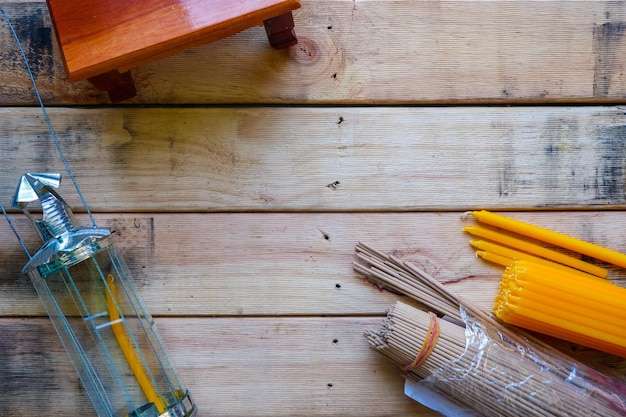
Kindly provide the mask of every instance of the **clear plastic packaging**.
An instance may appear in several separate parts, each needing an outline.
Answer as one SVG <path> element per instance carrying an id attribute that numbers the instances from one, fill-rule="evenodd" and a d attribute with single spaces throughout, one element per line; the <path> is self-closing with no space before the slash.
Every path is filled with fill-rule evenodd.
<path id="1" fill-rule="evenodd" d="M 536 416 L 609 417 L 626 416 L 626 386 L 616 379 L 601 373 L 532 338 L 505 327 L 481 311 L 467 306 L 462 306 L 461 313 L 464 323 L 457 326 L 464 328 L 466 346 L 460 356 L 437 368 L 424 377 L 424 370 L 408 372 L 407 380 L 433 391 L 452 404 L 450 413 L 441 410 L 445 415 L 457 417 L 460 409 L 468 415 L 492 417 L 507 416 Z M 428 391 L 415 390 L 413 398 L 421 402 L 433 401 L 428 396 Z"/>
<path id="2" fill-rule="evenodd" d="M 407 383 L 405 391 L 415 399 L 451 417 L 479 415 L 489 417 L 511 416 L 596 417 L 626 417 L 626 385 L 619 379 L 585 365 L 513 327 L 509 327 L 452 293 L 444 286 L 416 265 L 384 253 L 359 242 L 356 247 L 358 261 L 354 263 L 355 269 L 379 286 L 407 296 L 420 303 L 424 309 L 419 309 L 399 301 L 389 309 L 387 317 L 379 330 L 364 333 L 370 345 L 393 360 L 406 372 Z"/>

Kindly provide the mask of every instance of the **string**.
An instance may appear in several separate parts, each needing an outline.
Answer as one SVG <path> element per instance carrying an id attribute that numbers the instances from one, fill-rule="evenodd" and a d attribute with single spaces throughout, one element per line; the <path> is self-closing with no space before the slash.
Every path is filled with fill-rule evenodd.
<path id="1" fill-rule="evenodd" d="M 24 251 L 29 258 L 30 259 L 32 258 L 25 244 L 21 238 L 14 225 L 7 213 L 3 205 L 0 202 L 0 209 L 2 212 L 10 227 L 17 238 Z"/>
<path id="2" fill-rule="evenodd" d="M 42 99 L 27 57 L 16 32 L 7 14 L 4 9 L 0 6 L 0 12 L 6 22 L 18 48 L 31 82 L 34 88 L 34 92 L 55 145 L 67 172 L 87 213 L 94 228 L 98 227 L 89 208 L 71 169 L 63 151 L 57 136 L 54 130 Z"/>

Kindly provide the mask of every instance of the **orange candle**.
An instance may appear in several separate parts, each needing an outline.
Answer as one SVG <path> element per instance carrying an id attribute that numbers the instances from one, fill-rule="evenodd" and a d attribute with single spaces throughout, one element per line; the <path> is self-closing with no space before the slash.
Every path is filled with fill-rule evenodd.
<path id="1" fill-rule="evenodd" d="M 626 268 L 626 254 L 602 247 L 579 239 L 523 222 L 504 216 L 486 211 L 482 210 L 472 212 L 472 215 L 480 222 L 487 224 L 541 241 L 579 253 L 584 254 L 620 267 Z"/>

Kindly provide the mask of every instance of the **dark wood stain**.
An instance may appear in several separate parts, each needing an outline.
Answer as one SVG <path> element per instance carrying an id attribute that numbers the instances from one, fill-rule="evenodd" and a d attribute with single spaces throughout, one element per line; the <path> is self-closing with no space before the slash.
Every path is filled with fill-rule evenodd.
<path id="1" fill-rule="evenodd" d="M 60 343 L 53 330 L 52 325 L 48 319 L 32 320 L 23 320 L 1 319 L 0 325 L 0 384 L 4 400 L 0 402 L 0 416 L 23 415 L 24 404 L 20 404 L 19 398 L 23 398 L 23 394 L 26 388 L 28 392 L 53 392 L 58 385 L 55 381 L 56 373 L 54 355 L 65 355 Z M 37 398 L 29 397 L 27 406 L 42 410 L 46 410 L 45 397 L 41 396 L 41 403 L 37 403 Z"/>
<path id="2" fill-rule="evenodd" d="M 572 188 L 572 193 L 578 192 L 580 186 L 578 181 L 581 173 L 577 171 L 577 167 L 573 166 L 567 178 L 563 178 L 563 174 L 568 163 L 567 159 L 571 154 L 580 155 L 581 149 L 573 144 L 575 143 L 572 139 L 580 136 L 580 132 L 579 119 L 573 116 L 565 113 L 550 115 L 541 133 L 542 142 L 545 143 L 543 150 L 544 159 L 546 168 L 545 173 L 541 178 L 541 183 L 546 189 L 551 190 L 561 188 L 566 184 L 568 188 Z"/>
<path id="3" fill-rule="evenodd" d="M 623 41 L 626 26 L 626 22 L 608 22 L 603 24 L 595 26 L 593 32 L 593 52 L 595 59 L 594 69 L 593 92 L 594 97 L 608 97 L 610 92 L 610 87 L 614 81 L 613 78 L 621 74 L 622 58 L 616 52 Z"/>
<path id="4" fill-rule="evenodd" d="M 600 149 L 600 159 L 597 164 L 594 182 L 595 198 L 600 201 L 612 204 L 623 204 L 625 200 L 625 171 L 624 166 L 626 162 L 626 125 L 616 125 L 618 126 L 600 127 L 597 131 L 596 136 Z"/>
<path id="5" fill-rule="evenodd" d="M 153 283 L 152 270 L 155 262 L 155 245 L 154 218 L 150 217 L 138 217 L 134 218 L 128 218 L 114 219 L 108 222 L 106 226 L 111 228 L 114 233 L 114 239 L 116 247 L 131 271 L 134 283 L 139 287 Z"/>
<path id="6" fill-rule="evenodd" d="M 505 155 L 502 159 L 501 163 L 498 167 L 497 176 L 497 185 L 498 197 L 503 198 L 513 197 L 517 191 L 520 184 L 520 179 L 515 168 L 517 164 L 516 157 L 516 153 L 514 148 L 515 136 L 515 132 L 510 129 L 506 128 L 502 133 L 504 145 L 503 154 Z M 493 127 L 500 128 L 497 124 L 492 124 Z"/>
<path id="7" fill-rule="evenodd" d="M 52 30 L 46 9 L 38 8 L 34 8 L 27 4 L 16 6 L 18 15 L 11 16 L 12 24 L 17 33 L 19 39 L 35 78 L 42 75 L 49 77 L 53 77 L 55 68 L 53 56 L 53 41 Z M 14 71 L 25 71 L 22 58 L 21 58 L 17 44 L 13 50 L 0 52 L 0 58 L 5 62 L 12 62 L 15 66 Z"/>

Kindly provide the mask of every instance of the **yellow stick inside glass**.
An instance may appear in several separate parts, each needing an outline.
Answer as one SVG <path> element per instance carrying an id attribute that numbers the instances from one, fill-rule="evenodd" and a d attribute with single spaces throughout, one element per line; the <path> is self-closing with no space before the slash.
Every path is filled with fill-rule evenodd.
<path id="1" fill-rule="evenodd" d="M 60 174 L 27 174 L 22 177 L 14 199 L 13 207 L 22 209 L 32 221 L 44 242 L 43 246 L 32 256 L 23 269 L 30 277 L 37 292 L 99 417 L 194 417 L 197 411 L 186 388 L 182 385 L 168 359 L 152 318 L 140 301 L 125 263 L 114 247 L 109 229 L 76 226 L 71 210 L 54 190 L 60 184 Z M 36 220 L 26 209 L 26 205 L 37 200 L 41 202 L 42 219 Z M 91 415 L 91 410 L 76 410 L 76 415 Z"/>
<path id="2" fill-rule="evenodd" d="M 107 280 L 110 290 L 106 292 L 107 304 L 107 308 L 111 322 L 111 328 L 120 347 L 126 359 L 142 390 L 150 402 L 154 403 L 160 413 L 165 412 L 165 406 L 142 366 L 140 361 L 124 331 L 124 329 L 117 307 L 116 295 L 117 291 L 113 276 L 108 274 Z"/>

